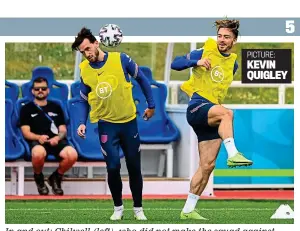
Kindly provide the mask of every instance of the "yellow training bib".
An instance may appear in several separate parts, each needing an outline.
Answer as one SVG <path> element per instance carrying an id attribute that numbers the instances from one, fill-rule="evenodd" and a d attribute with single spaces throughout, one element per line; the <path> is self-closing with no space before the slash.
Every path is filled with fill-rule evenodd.
<path id="1" fill-rule="evenodd" d="M 205 42 L 203 49 L 204 49 L 202 57 L 210 60 L 211 65 L 211 69 L 207 71 L 205 67 L 196 66 L 192 68 L 192 74 L 189 80 L 185 82 L 181 85 L 181 89 L 185 92 L 191 97 L 195 93 L 196 93 L 212 102 L 216 104 L 221 104 L 225 97 L 228 89 L 233 79 L 233 70 L 237 55 L 233 53 L 226 57 L 221 54 L 218 49 L 216 41 L 210 38 Z"/>
<path id="2" fill-rule="evenodd" d="M 127 82 L 124 73 L 121 62 L 120 52 L 109 52 L 106 63 L 101 68 L 95 69 L 90 66 L 87 59 L 80 64 L 81 76 L 84 83 L 91 88 L 91 92 L 88 95 L 88 102 L 91 108 L 90 113 L 90 120 L 92 124 L 102 120 L 115 123 L 124 123 L 130 121 L 136 117 L 136 107 L 133 100 L 132 93 L 132 86 L 131 82 Z"/>

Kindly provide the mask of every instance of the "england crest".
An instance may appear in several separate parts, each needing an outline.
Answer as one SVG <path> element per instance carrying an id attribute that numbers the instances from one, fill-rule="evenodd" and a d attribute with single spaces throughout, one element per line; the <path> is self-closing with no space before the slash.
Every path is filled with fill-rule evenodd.
<path id="1" fill-rule="evenodd" d="M 108 135 L 101 135 L 101 143 L 106 143 L 108 139 Z"/>

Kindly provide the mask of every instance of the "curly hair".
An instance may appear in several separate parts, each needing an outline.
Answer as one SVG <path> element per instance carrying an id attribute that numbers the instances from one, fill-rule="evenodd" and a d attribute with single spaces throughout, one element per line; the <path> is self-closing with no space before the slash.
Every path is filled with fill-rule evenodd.
<path id="1" fill-rule="evenodd" d="M 76 38 L 75 36 L 75 40 L 73 44 L 72 45 L 72 50 L 78 50 L 78 48 L 83 41 L 83 40 L 87 38 L 91 43 L 94 43 L 96 41 L 96 37 L 92 34 L 91 30 L 86 28 L 87 27 L 83 27 L 79 33 L 78 34 Z"/>
<path id="2" fill-rule="evenodd" d="M 216 26 L 218 32 L 220 28 L 226 28 L 230 29 L 235 36 L 235 38 L 237 38 L 239 34 L 239 29 L 238 31 L 240 24 L 239 20 L 231 19 L 233 20 L 226 19 L 222 19 L 224 20 L 219 20 L 215 21 L 214 26 Z"/>

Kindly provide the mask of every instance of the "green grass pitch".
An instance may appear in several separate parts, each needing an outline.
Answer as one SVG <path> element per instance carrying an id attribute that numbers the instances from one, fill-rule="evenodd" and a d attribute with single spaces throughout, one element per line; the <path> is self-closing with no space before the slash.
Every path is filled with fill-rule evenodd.
<path id="1" fill-rule="evenodd" d="M 281 204 L 288 204 L 294 210 L 294 201 L 286 201 L 280 200 L 276 201 L 260 200 L 199 200 L 197 207 L 201 215 L 209 219 L 205 221 L 187 220 L 179 220 L 179 214 L 186 200 L 144 200 L 143 205 L 144 211 L 149 221 L 135 221 L 133 217 L 132 200 L 124 200 L 124 220 L 115 222 L 109 220 L 113 210 L 113 205 L 111 200 L 61 200 L 53 201 L 37 200 L 33 201 L 25 200 L 7 200 L 5 207 L 5 220 L 6 224 L 108 224 L 112 223 L 119 224 L 132 224 L 136 223 L 147 224 L 195 224 L 199 223 L 204 224 L 294 224 L 294 219 L 277 220 L 269 219 L 272 215 Z"/>

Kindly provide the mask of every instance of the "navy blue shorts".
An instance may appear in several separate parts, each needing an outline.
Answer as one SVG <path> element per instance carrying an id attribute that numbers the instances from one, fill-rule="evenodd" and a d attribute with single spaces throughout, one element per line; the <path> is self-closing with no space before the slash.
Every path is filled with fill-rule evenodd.
<path id="1" fill-rule="evenodd" d="M 120 148 L 122 148 L 126 161 L 127 167 L 135 168 L 140 169 L 140 139 L 138 131 L 137 123 L 136 119 L 132 119 L 134 120 L 124 123 L 122 123 L 98 122 L 99 138 L 103 154 L 107 165 L 107 169 L 117 169 L 121 167 L 120 162 Z"/>
<path id="2" fill-rule="evenodd" d="M 197 102 L 188 106 L 186 115 L 188 123 L 193 129 L 197 136 L 199 142 L 207 140 L 211 140 L 220 138 L 219 134 L 218 133 L 218 126 L 214 127 L 209 126 L 208 123 L 208 112 L 211 107 L 215 105 L 211 102 L 205 98 L 201 97 L 201 99 L 197 100 Z"/>

